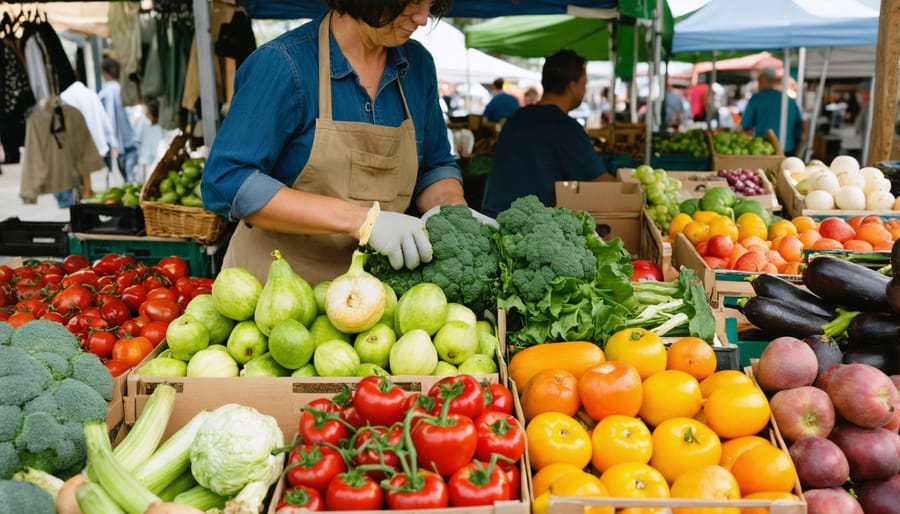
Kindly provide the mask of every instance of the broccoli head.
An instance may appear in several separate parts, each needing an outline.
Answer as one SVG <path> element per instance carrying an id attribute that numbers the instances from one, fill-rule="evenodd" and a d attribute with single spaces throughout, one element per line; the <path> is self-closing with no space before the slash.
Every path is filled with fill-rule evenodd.
<path id="1" fill-rule="evenodd" d="M 83 351 L 77 338 L 61 324 L 53 321 L 37 319 L 23 324 L 12 333 L 11 346 L 21 348 L 31 355 L 43 352 L 59 354 L 68 360 Z"/>
<path id="2" fill-rule="evenodd" d="M 0 345 L 9 345 L 13 331 L 13 326 L 6 322 L 0 322 Z"/>
<path id="3" fill-rule="evenodd" d="M 46 491 L 34 483 L 20 480 L 0 480 L 0 498 L 4 498 L 0 503 L 0 514 L 20 514 L 24 513 L 37 514 L 57 514 L 55 499 Z M 0 454 L 4 453 L 0 449 Z"/>
<path id="4" fill-rule="evenodd" d="M 95 354 L 87 352 L 82 352 L 70 359 L 71 369 L 71 378 L 84 383 L 96 390 L 106 401 L 110 401 L 112 396 L 114 380 L 109 370 Z"/>
<path id="5" fill-rule="evenodd" d="M 498 214 L 497 220 L 500 225 L 499 248 L 504 260 L 501 284 L 501 295 L 505 298 L 519 295 L 525 302 L 536 303 L 542 299 L 550 289 L 550 283 L 561 277 L 589 281 L 594 280 L 598 272 L 597 258 L 591 249 L 589 239 L 594 237 L 595 222 L 586 212 L 576 212 L 563 208 L 546 207 L 534 194 L 514 200 L 508 209 Z"/>
<path id="6" fill-rule="evenodd" d="M 495 293 L 499 278 L 499 254 L 494 239 L 496 229 L 476 219 L 466 205 L 443 205 L 440 210 L 426 220 L 426 227 L 433 250 L 433 259 L 414 270 L 394 270 L 383 255 L 372 255 L 367 262 L 369 271 L 394 289 L 397 294 L 401 295 L 414 285 L 423 282 L 433 283 L 440 286 L 449 301 L 466 305 L 477 313 L 496 310 Z"/>

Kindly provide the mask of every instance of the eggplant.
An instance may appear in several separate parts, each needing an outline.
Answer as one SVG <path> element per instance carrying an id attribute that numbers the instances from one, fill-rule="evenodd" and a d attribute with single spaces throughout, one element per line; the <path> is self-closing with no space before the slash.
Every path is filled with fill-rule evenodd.
<path id="1" fill-rule="evenodd" d="M 843 362 L 848 364 L 856 362 L 870 365 L 879 369 L 888 375 L 900 374 L 900 345 L 896 343 L 877 343 L 862 347 L 847 348 L 844 353 Z"/>
<path id="2" fill-rule="evenodd" d="M 762 273 L 750 278 L 751 285 L 757 296 L 762 296 L 788 302 L 800 310 L 830 318 L 836 315 L 835 306 L 812 293 L 786 280 L 771 274 Z"/>
<path id="3" fill-rule="evenodd" d="M 824 326 L 832 319 L 798 309 L 788 302 L 763 296 L 754 296 L 738 300 L 738 304 L 746 318 L 754 325 L 764 331 L 782 336 L 791 336 L 801 339 L 814 335 L 826 334 Z"/>
<path id="4" fill-rule="evenodd" d="M 878 272 L 861 265 L 830 256 L 821 256 L 810 260 L 802 274 L 804 285 L 812 292 L 827 302 L 858 311 L 869 311 L 892 312 L 885 292 L 890 278 Z"/>
<path id="5" fill-rule="evenodd" d="M 893 314 L 881 312 L 862 312 L 851 321 L 847 329 L 848 345 L 853 348 L 864 348 L 879 344 L 892 344 L 900 347 L 900 316 Z"/>

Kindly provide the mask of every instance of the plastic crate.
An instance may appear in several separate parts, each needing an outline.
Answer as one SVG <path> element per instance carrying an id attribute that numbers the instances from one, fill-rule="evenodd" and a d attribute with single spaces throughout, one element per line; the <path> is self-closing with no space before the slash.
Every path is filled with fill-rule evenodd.
<path id="1" fill-rule="evenodd" d="M 730 342 L 738 347 L 740 364 L 742 368 L 750 366 L 750 360 L 759 358 L 770 341 L 739 341 L 737 318 L 728 317 L 725 321 L 726 333 Z"/>
<path id="2" fill-rule="evenodd" d="M 218 273 L 227 245 L 228 238 L 222 238 L 216 245 L 202 245 L 191 239 L 172 239 L 151 237 L 115 236 L 104 238 L 92 234 L 74 233 L 68 241 L 68 253 L 80 253 L 93 262 L 108 254 L 124 254 L 132 256 L 138 261 L 151 265 L 166 257 L 173 256 L 181 257 L 189 266 L 190 276 L 213 278 Z"/>
<path id="3" fill-rule="evenodd" d="M 655 153 L 651 155 L 651 160 L 650 165 L 655 168 L 661 168 L 665 170 L 702 171 L 707 171 L 711 170 L 711 156 L 705 156 L 697 157 L 690 153 L 686 152 L 672 152 L 668 153 Z"/>
<path id="4" fill-rule="evenodd" d="M 95 203 L 78 203 L 70 206 L 70 221 L 72 231 L 78 233 L 107 234 L 140 235 L 145 232 L 143 212 L 139 206 L 110 205 Z"/>
<path id="5" fill-rule="evenodd" d="M 11 256 L 44 257 L 65 257 L 68 252 L 68 230 L 66 222 L 38 222 L 22 221 L 17 217 L 12 217 L 0 222 L 0 255 Z"/>

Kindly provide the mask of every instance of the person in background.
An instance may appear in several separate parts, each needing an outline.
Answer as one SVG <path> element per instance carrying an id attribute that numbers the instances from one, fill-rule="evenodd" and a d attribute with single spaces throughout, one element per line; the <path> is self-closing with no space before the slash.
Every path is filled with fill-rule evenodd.
<path id="1" fill-rule="evenodd" d="M 240 220 L 226 252 L 223 267 L 244 267 L 265 281 L 275 248 L 279 250 L 295 271 L 313 285 L 346 273 L 353 252 L 371 229 L 367 244 L 373 251 L 386 255 L 394 268 L 413 268 L 431 259 L 432 249 L 422 221 L 440 205 L 465 203 L 460 169 L 451 154 L 433 58 L 411 34 L 428 23 L 429 16 L 441 16 L 449 10 L 450 0 L 327 0 L 329 11 L 257 48 L 238 69 L 231 106 L 220 127 L 202 175 L 202 196 L 204 207 L 231 221 Z M 405 213 L 412 203 L 424 215 L 419 217 Z"/>
<path id="2" fill-rule="evenodd" d="M 514 112 L 520 108 L 519 100 L 514 96 L 503 91 L 504 79 L 496 78 L 492 85 L 492 92 L 493 96 L 485 108 L 482 114 L 482 120 L 490 122 L 499 122 L 508 118 Z"/>
<path id="3" fill-rule="evenodd" d="M 525 91 L 524 95 L 525 105 L 533 105 L 537 103 L 540 99 L 540 94 L 536 87 L 530 87 Z"/>
<path id="4" fill-rule="evenodd" d="M 99 155 L 106 159 L 110 151 L 111 144 L 115 139 L 112 128 L 99 95 L 80 81 L 76 81 L 59 94 L 63 103 L 73 106 L 82 114 Z M 59 208 L 68 208 L 74 201 L 74 194 L 73 190 L 54 193 Z"/>
<path id="5" fill-rule="evenodd" d="M 555 181 L 568 181 L 615 180 L 596 151 L 584 127 L 566 113 L 582 104 L 587 84 L 586 60 L 572 50 L 561 50 L 546 59 L 542 71 L 543 96 L 537 104 L 523 107 L 512 114 L 505 123 L 494 149 L 491 170 L 488 176 L 481 211 L 492 218 L 508 208 L 516 198 L 534 194 L 547 206 L 556 206 Z"/>
<path id="6" fill-rule="evenodd" d="M 664 123 L 667 128 L 677 129 L 685 119 L 687 115 L 684 109 L 683 94 L 673 86 L 671 85 L 667 88 L 664 100 Z"/>
<path id="7" fill-rule="evenodd" d="M 748 101 L 741 120 L 741 128 L 746 132 L 758 136 L 764 135 L 768 129 L 772 129 L 777 137 L 780 137 L 780 127 L 782 92 L 776 88 L 778 81 L 776 70 L 770 68 L 761 68 L 758 74 L 759 89 Z M 784 154 L 792 155 L 802 136 L 803 124 L 802 115 L 796 101 L 788 96 L 787 101 L 788 112 L 787 117 L 787 129 L 784 140 Z"/>
<path id="8" fill-rule="evenodd" d="M 107 56 L 101 63 L 101 72 L 102 84 L 99 94 L 110 123 L 114 137 L 111 150 L 107 159 L 107 165 L 112 171 L 112 160 L 114 159 L 125 182 L 130 183 L 135 183 L 135 170 L 138 160 L 138 142 L 134 136 L 134 131 L 121 99 L 121 87 L 118 80 L 120 68 L 118 61 Z"/>
<path id="9" fill-rule="evenodd" d="M 688 90 L 688 97 L 691 108 L 691 114 L 695 122 L 706 122 L 706 110 L 708 101 L 709 87 L 706 81 L 705 75 L 700 75 L 696 84 L 692 85 Z"/>
<path id="10" fill-rule="evenodd" d="M 157 100 L 148 100 L 142 105 L 144 114 L 141 118 L 141 122 L 136 128 L 136 139 L 140 142 L 138 156 L 138 162 L 135 179 L 139 183 L 145 182 L 164 151 L 162 148 L 163 132 L 158 122 L 159 116 L 159 105 Z"/>

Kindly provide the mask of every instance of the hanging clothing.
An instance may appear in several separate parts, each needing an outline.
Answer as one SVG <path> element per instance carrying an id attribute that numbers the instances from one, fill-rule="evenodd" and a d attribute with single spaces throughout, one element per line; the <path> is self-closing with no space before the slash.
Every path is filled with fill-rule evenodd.
<path id="1" fill-rule="evenodd" d="M 142 48 L 141 41 L 140 2 L 110 2 L 108 12 L 108 26 L 113 48 L 116 54 L 116 59 L 120 65 L 120 75 L 118 79 L 121 85 L 121 99 L 124 106 L 140 105 L 142 99 L 139 84 L 141 69 Z"/>
<path id="2" fill-rule="evenodd" d="M 25 154 L 23 160 L 20 187 L 20 196 L 24 203 L 35 203 L 38 195 L 63 191 L 81 187 L 91 172 L 104 166 L 103 160 L 92 143 L 91 135 L 81 113 L 74 107 L 64 104 L 57 96 L 50 96 L 40 109 L 32 113 L 28 118 L 26 124 Z"/>
<path id="3" fill-rule="evenodd" d="M 109 151 L 115 138 L 110 121 L 98 94 L 77 80 L 59 95 L 64 103 L 77 108 L 84 118 L 98 152 L 101 156 L 105 156 Z"/>

